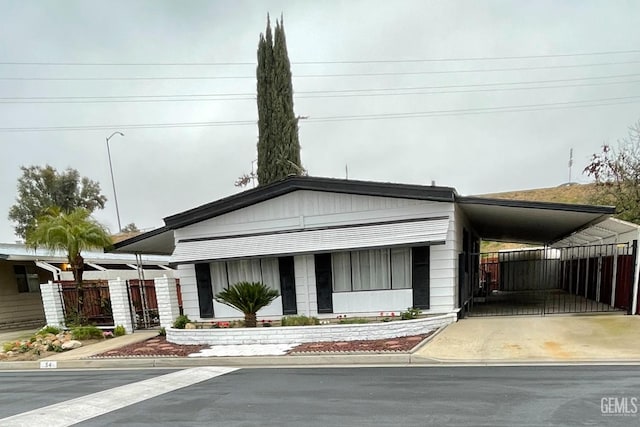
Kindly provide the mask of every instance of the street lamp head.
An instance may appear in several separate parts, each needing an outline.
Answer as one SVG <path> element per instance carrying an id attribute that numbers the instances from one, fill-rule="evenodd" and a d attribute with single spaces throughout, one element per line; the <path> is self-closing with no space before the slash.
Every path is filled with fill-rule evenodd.
<path id="1" fill-rule="evenodd" d="M 117 135 L 123 136 L 124 138 L 124 134 L 123 133 L 119 131 L 116 131 L 111 134 L 111 135 L 106 138 L 107 142 L 114 136 Z"/>

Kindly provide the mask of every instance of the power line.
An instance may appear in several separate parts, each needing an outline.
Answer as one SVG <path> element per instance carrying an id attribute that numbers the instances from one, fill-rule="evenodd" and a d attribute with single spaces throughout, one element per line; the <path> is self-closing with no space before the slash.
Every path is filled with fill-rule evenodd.
<path id="1" fill-rule="evenodd" d="M 632 80 L 628 81 L 598 82 L 575 84 L 568 84 L 544 86 L 510 87 L 504 88 L 452 90 L 410 92 L 358 93 L 334 93 L 307 95 L 295 95 L 295 99 L 347 98 L 356 97 L 374 97 L 428 95 L 448 94 L 471 93 L 485 93 L 530 90 L 559 89 L 581 87 L 590 87 L 607 85 L 640 83 L 640 80 Z M 214 98 L 209 98 L 204 95 L 196 95 L 192 98 L 177 95 L 164 98 L 144 99 L 131 99 L 131 97 L 112 99 L 84 99 L 80 100 L 47 98 L 43 99 L 19 99 L 5 100 L 5 98 L 0 98 L 0 104 L 93 104 L 116 103 L 148 103 L 171 102 L 208 102 L 231 101 L 255 101 L 256 97 L 252 95 L 248 97 Z"/>
<path id="2" fill-rule="evenodd" d="M 506 86 L 538 84 L 588 81 L 632 77 L 639 77 L 640 73 L 635 74 L 626 74 L 560 79 L 531 80 L 523 81 L 501 82 L 494 82 L 474 84 L 441 85 L 431 86 L 417 86 L 386 88 L 340 89 L 328 90 L 296 91 L 294 95 L 307 94 L 328 94 L 378 92 L 419 90 L 431 90 L 484 87 Z M 99 96 L 67 96 L 45 97 L 0 97 L 0 101 L 27 100 L 82 100 L 89 99 L 110 100 L 139 98 L 144 99 L 175 98 L 202 97 L 252 97 L 249 99 L 255 99 L 255 93 L 246 93 L 189 94 L 145 95 L 121 95 Z M 602 84 L 614 84 L 619 82 L 606 82 Z"/>
<path id="3" fill-rule="evenodd" d="M 356 73 L 318 74 L 293 75 L 294 78 L 318 78 L 351 77 L 391 76 L 404 75 L 456 74 L 465 73 L 501 72 L 512 71 L 529 71 L 559 69 L 570 69 L 575 68 L 638 64 L 640 61 L 624 61 L 620 62 L 611 62 L 584 64 L 562 65 L 527 67 L 510 67 L 486 69 L 446 70 L 415 71 L 403 72 Z M 178 76 L 160 77 L 157 76 L 153 77 L 0 77 L 0 80 L 7 81 L 131 81 L 174 80 L 193 80 L 246 79 L 255 79 L 255 76 Z"/>
<path id="4" fill-rule="evenodd" d="M 505 112 L 528 111 L 531 109 L 540 109 L 563 106 L 589 106 L 594 103 L 597 105 L 616 105 L 617 102 L 623 103 L 640 102 L 640 96 L 628 96 L 624 97 L 618 97 L 589 100 L 545 103 L 496 107 L 486 107 L 465 109 L 439 110 L 416 112 L 390 113 L 360 115 L 323 117 L 314 119 L 308 119 L 309 122 L 322 122 L 352 120 L 389 119 L 394 118 L 426 117 L 426 116 L 456 113 L 479 112 Z M 614 104 L 605 104 L 609 102 L 614 102 Z"/>
<path id="5" fill-rule="evenodd" d="M 579 108 L 627 104 L 640 102 L 640 95 L 638 96 L 617 97 L 576 101 L 504 106 L 496 107 L 485 107 L 462 109 L 436 110 L 417 112 L 387 113 L 361 115 L 333 116 L 304 119 L 304 121 L 313 123 L 340 121 L 378 120 L 427 117 L 449 115 L 460 115 L 490 113 L 519 112 L 544 110 L 549 109 Z M 35 132 L 58 131 L 74 131 L 120 129 L 140 129 L 229 126 L 255 125 L 257 120 L 237 120 L 235 121 L 189 122 L 142 124 L 79 125 L 75 126 L 16 127 L 8 128 L 0 128 L 0 132 Z"/>
<path id="6" fill-rule="evenodd" d="M 558 54 L 551 54 L 508 56 L 455 57 L 451 58 L 422 58 L 370 60 L 344 60 L 322 61 L 303 61 L 291 62 L 295 65 L 349 64 L 399 63 L 453 62 L 474 61 L 511 60 L 576 57 L 633 54 L 640 53 L 640 50 L 620 50 L 616 51 L 602 51 Z M 0 65 L 56 66 L 235 66 L 256 65 L 255 62 L 137 62 L 69 62 L 23 61 L 3 61 Z"/>

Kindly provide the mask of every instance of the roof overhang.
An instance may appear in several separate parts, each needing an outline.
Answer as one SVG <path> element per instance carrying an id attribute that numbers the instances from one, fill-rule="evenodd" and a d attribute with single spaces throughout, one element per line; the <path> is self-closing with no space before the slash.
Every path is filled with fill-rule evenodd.
<path id="1" fill-rule="evenodd" d="M 170 255 L 174 252 L 175 244 L 173 230 L 165 226 L 133 237 L 114 244 L 110 252 L 121 253 L 133 253 L 153 255 Z"/>
<path id="2" fill-rule="evenodd" d="M 458 197 L 457 201 L 474 229 L 481 239 L 486 240 L 549 245 L 578 231 L 605 220 L 615 212 L 615 208 L 606 206 L 579 205 L 558 203 L 536 202 L 476 197 Z"/>

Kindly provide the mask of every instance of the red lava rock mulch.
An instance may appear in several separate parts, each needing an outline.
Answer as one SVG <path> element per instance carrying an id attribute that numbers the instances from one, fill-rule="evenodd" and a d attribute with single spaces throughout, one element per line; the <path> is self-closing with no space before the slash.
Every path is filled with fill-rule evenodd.
<path id="1" fill-rule="evenodd" d="M 426 334 L 389 339 L 328 342 L 308 343 L 299 345 L 286 353 L 293 355 L 320 353 L 385 353 L 408 352 L 433 333 L 431 332 Z M 180 345 L 167 342 L 165 337 L 159 336 L 141 342 L 129 345 L 92 356 L 90 358 L 173 357 L 186 357 L 190 354 L 212 347 L 208 345 Z"/>
<path id="2" fill-rule="evenodd" d="M 334 352 L 345 353 L 385 353 L 408 352 L 432 334 L 432 332 L 426 334 L 388 339 L 329 342 L 310 343 L 302 344 L 290 350 L 288 354 L 299 354 L 322 353 Z"/>
<path id="3" fill-rule="evenodd" d="M 116 349 L 95 355 L 90 358 L 118 358 L 141 357 L 185 357 L 192 353 L 196 353 L 203 349 L 211 347 L 208 345 L 180 345 L 167 342 L 165 337 L 159 336 L 138 343 L 132 344 Z"/>

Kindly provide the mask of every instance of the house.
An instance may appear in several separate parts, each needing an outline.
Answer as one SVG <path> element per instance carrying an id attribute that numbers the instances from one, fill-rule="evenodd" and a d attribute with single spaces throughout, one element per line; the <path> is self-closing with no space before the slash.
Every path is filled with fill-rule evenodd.
<path id="1" fill-rule="evenodd" d="M 73 281 L 73 274 L 69 267 L 65 254 L 40 249 L 36 250 L 31 249 L 22 244 L 0 244 L 0 328 L 6 328 L 44 325 L 45 315 L 40 290 L 40 284 L 50 281 Z M 138 264 L 142 266 L 142 274 L 144 278 L 151 279 L 165 275 L 172 276 L 174 271 L 168 267 L 169 258 L 162 256 L 148 256 L 138 257 L 133 254 L 118 254 L 95 251 L 87 251 L 83 253 L 85 261 L 83 280 L 106 280 L 119 278 L 126 279 L 139 279 Z"/>
<path id="2" fill-rule="evenodd" d="M 238 318 L 240 313 L 214 300 L 214 295 L 225 287 L 240 281 L 260 281 L 280 292 L 278 299 L 258 313 L 263 319 L 294 314 L 324 317 L 340 315 L 357 316 L 377 315 L 417 307 L 427 314 L 453 313 L 470 306 L 480 285 L 478 256 L 481 239 L 530 243 L 550 246 L 610 217 L 615 211 L 611 207 L 503 200 L 460 196 L 454 188 L 310 177 L 290 177 L 281 181 L 239 193 L 165 218 L 163 227 L 117 243 L 114 251 L 167 254 L 180 279 L 184 313 L 195 320 Z"/>

